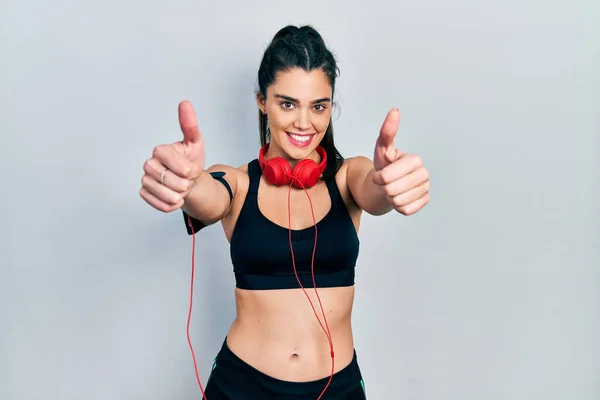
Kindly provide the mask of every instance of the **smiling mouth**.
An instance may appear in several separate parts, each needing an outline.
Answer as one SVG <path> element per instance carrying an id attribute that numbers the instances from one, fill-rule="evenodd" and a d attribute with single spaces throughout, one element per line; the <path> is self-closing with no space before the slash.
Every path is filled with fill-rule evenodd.
<path id="1" fill-rule="evenodd" d="M 317 134 L 305 134 L 303 135 L 291 133 L 286 131 L 286 132 L 288 136 L 295 145 L 300 146 L 308 145 L 312 140 L 312 138 Z"/>

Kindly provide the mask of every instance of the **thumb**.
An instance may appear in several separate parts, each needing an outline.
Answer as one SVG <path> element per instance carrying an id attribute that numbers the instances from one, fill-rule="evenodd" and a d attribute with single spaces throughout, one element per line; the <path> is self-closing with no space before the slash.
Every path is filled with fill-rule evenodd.
<path id="1" fill-rule="evenodd" d="M 393 109 L 389 111 L 380 130 L 379 138 L 377 142 L 378 146 L 387 148 L 394 146 L 394 140 L 398 130 L 400 119 L 400 113 L 397 108 L 393 108 Z"/>
<path id="2" fill-rule="evenodd" d="M 184 137 L 183 143 L 188 144 L 197 143 L 201 138 L 201 134 L 197 122 L 194 110 L 192 104 L 188 101 L 182 101 L 179 105 L 178 110 L 180 127 Z"/>
<path id="3" fill-rule="evenodd" d="M 389 111 L 382 126 L 375 146 L 373 162 L 376 170 L 379 171 L 395 161 L 398 157 L 398 151 L 394 145 L 394 139 L 398 129 L 400 118 L 399 109 L 395 108 Z"/>
<path id="4" fill-rule="evenodd" d="M 385 158 L 388 164 L 391 164 L 398 160 L 402 155 L 403 153 L 399 150 L 392 146 L 387 149 L 387 150 L 385 154 Z"/>

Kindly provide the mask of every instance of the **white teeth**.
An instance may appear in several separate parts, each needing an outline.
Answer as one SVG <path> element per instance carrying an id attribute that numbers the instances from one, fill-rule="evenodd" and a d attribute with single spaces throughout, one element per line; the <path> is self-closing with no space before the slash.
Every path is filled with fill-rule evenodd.
<path id="1" fill-rule="evenodd" d="M 293 139 L 299 142 L 307 142 L 310 138 L 310 136 L 302 136 L 291 134 L 289 134 Z"/>

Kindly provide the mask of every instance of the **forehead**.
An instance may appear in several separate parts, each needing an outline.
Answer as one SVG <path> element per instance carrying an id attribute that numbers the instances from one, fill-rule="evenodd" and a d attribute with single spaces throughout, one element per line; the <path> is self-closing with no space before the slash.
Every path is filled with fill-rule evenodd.
<path id="1" fill-rule="evenodd" d="M 273 84 L 268 89 L 268 94 L 273 95 L 275 94 L 293 97 L 302 101 L 308 102 L 319 98 L 330 97 L 332 89 L 326 74 L 320 69 L 315 69 L 310 71 L 306 71 L 300 68 L 293 68 L 293 69 L 279 72 Z"/>

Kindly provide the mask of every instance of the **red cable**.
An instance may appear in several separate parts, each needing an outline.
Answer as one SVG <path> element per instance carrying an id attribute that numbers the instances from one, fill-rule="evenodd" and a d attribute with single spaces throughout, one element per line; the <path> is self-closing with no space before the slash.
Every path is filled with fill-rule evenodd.
<path id="1" fill-rule="evenodd" d="M 314 211 L 311 199 L 302 182 L 293 177 L 302 187 L 308 197 L 311 208 L 311 212 L 315 229 L 315 236 L 311 264 L 311 272 L 315 293 L 319 302 L 321 310 L 325 323 L 326 328 L 324 328 L 311 300 L 301 282 L 297 273 L 293 249 L 291 233 L 292 233 L 291 226 L 291 195 L 292 183 L 290 183 L 288 194 L 288 215 L 289 237 L 290 246 L 294 271 L 297 280 L 308 300 L 319 323 L 327 336 L 330 346 L 332 362 L 331 373 L 328 383 L 323 390 L 317 400 L 320 400 L 329 386 L 332 380 L 334 372 L 334 350 L 331 335 L 324 310 L 321 301 L 320 297 L 316 288 L 316 282 L 314 272 L 314 262 L 317 240 L 317 233 L 318 233 L 316 220 L 314 215 Z"/>
<path id="2" fill-rule="evenodd" d="M 292 184 L 290 184 L 288 195 L 288 213 L 289 235 L 289 240 L 292 258 L 293 267 L 296 278 L 307 298 L 320 325 L 325 332 L 329 342 L 330 346 L 332 362 L 330 379 L 317 400 L 320 400 L 329 386 L 333 378 L 334 372 L 334 352 L 331 334 L 321 300 L 316 287 L 316 281 L 314 273 L 314 263 L 317 241 L 317 235 L 318 231 L 312 202 L 308 193 L 304 187 L 303 188 L 309 200 L 311 208 L 311 212 L 315 229 L 315 236 L 311 262 L 311 272 L 315 293 L 319 302 L 322 314 L 325 322 L 325 327 L 322 323 L 312 302 L 300 280 L 296 269 L 291 232 L 291 192 Z M 204 400 L 207 400 L 199 375 L 198 370 L 197 363 L 190 336 L 190 326 L 193 302 L 193 296 L 195 269 L 195 234 L 190 215 L 188 215 L 188 223 L 191 229 L 192 235 L 192 265 L 190 289 L 190 300 L 187 324 L 187 337 L 192 356 L 197 382 L 200 388 Z M 302 187 L 302 183 L 298 181 Z"/>
<path id="3" fill-rule="evenodd" d="M 195 234 L 192 222 L 190 217 L 188 214 L 188 222 L 192 232 L 192 269 L 191 273 L 190 296 L 190 300 L 188 316 L 187 325 L 187 337 L 191 352 L 193 360 L 197 381 L 201 391 L 204 400 L 207 400 L 204 390 L 202 386 L 198 371 L 196 358 L 191 341 L 190 336 L 190 324 L 192 311 L 193 297 L 194 280 L 195 264 Z"/>

